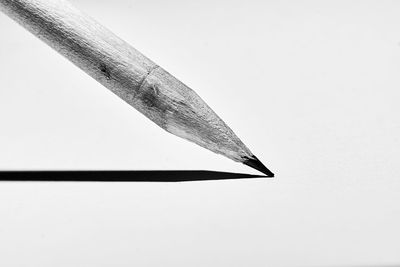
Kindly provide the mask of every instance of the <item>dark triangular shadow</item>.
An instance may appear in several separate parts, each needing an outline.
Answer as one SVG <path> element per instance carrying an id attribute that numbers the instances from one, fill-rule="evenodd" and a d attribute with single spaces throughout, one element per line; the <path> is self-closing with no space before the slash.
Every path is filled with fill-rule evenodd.
<path id="1" fill-rule="evenodd" d="M 263 175 L 256 175 L 237 173 L 224 172 L 200 170 L 127 170 L 82 170 L 78 171 L 66 170 L 52 170 L 50 171 L 0 171 L 0 181 L 84 181 L 93 181 L 116 182 L 175 182 L 194 181 L 217 180 L 234 179 L 257 178 L 270 178 Z"/>

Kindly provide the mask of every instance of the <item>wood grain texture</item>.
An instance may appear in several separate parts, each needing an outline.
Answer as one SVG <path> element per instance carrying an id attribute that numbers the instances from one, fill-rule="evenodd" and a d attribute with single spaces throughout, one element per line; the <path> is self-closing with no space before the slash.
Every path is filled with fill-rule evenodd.
<path id="1" fill-rule="evenodd" d="M 0 8 L 7 14 L 21 25 L 68 59 L 103 85 L 168 132 L 186 139 L 212 151 L 223 155 L 238 162 L 244 162 L 253 156 L 249 149 L 245 146 L 233 132 L 196 93 L 127 43 L 119 38 L 96 21 L 74 7 L 68 2 L 64 0 L 0 0 Z"/>

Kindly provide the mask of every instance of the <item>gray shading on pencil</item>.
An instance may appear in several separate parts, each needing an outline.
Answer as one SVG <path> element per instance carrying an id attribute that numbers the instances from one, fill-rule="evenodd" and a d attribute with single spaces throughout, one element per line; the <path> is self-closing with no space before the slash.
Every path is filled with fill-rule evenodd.
<path id="1" fill-rule="evenodd" d="M 197 144 L 216 153 L 223 155 L 237 162 L 243 163 L 271 177 L 275 176 L 269 169 L 262 164 L 235 134 L 199 96 L 191 89 L 96 21 L 74 7 L 66 0 L 0 0 L 0 9 L 40 39 L 71 61 L 77 66 L 166 131 Z"/>

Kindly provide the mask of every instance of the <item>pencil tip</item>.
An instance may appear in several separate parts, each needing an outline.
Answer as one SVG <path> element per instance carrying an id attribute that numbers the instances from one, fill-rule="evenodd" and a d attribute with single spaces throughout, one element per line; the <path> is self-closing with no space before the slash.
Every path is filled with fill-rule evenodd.
<path id="1" fill-rule="evenodd" d="M 274 173 L 273 173 L 261 162 L 259 160 L 256 156 L 252 155 L 252 157 L 244 157 L 244 164 L 249 166 L 263 173 L 269 177 L 274 177 Z"/>

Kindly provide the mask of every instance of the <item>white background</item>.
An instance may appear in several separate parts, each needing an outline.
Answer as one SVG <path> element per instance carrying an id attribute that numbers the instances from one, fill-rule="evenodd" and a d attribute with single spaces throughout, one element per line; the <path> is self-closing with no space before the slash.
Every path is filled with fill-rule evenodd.
<path id="1" fill-rule="evenodd" d="M 395 1 L 154 1 L 105 1 L 73 0 L 75 4 L 195 90 L 231 127 L 247 145 L 276 175 L 276 179 L 264 179 L 181 183 L 132 183 L 0 182 L 0 266 L 311 266 L 376 266 L 400 264 L 400 124 L 399 120 L 400 76 L 400 3 Z M 161 169 L 200 169 L 251 173 L 255 171 L 165 132 L 4 15 L 0 15 L 0 169 Z"/>

